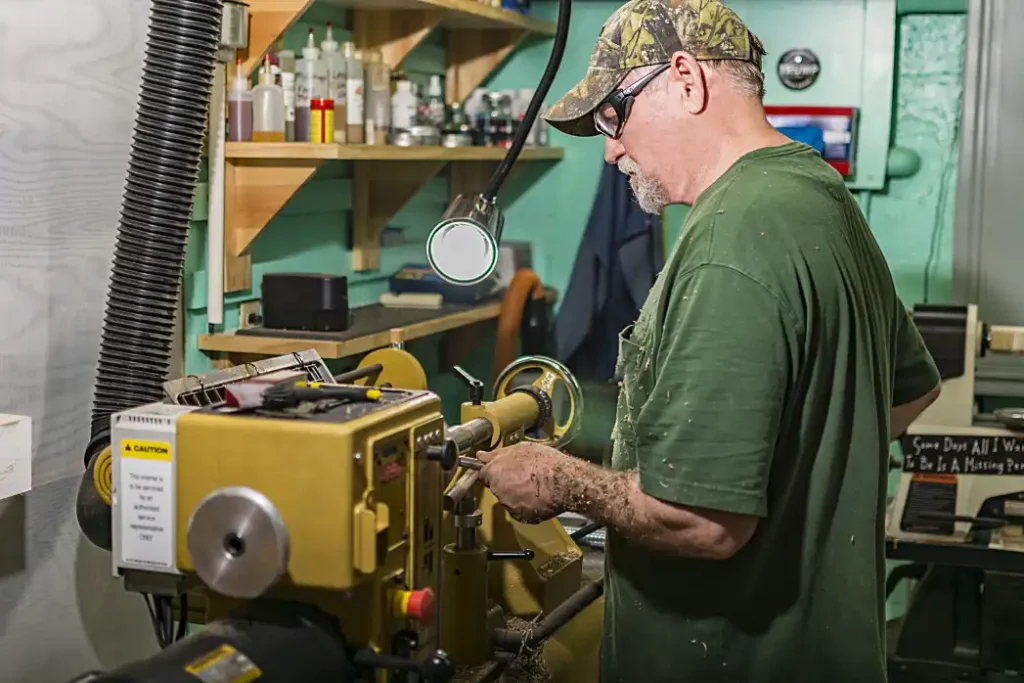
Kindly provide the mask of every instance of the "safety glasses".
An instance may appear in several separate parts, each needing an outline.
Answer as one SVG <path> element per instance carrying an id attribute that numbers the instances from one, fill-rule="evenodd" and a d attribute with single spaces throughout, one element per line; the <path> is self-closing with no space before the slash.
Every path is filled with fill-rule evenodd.
<path id="1" fill-rule="evenodd" d="M 596 129 L 605 136 L 616 140 L 621 136 L 623 128 L 632 108 L 635 98 L 645 86 L 671 66 L 666 63 L 627 87 L 616 90 L 610 95 L 598 106 L 593 115 Z"/>

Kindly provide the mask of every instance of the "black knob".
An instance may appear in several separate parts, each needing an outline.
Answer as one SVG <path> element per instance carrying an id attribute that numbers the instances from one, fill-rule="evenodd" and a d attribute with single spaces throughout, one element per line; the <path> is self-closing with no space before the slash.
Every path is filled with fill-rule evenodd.
<path id="1" fill-rule="evenodd" d="M 426 454 L 426 458 L 431 461 L 435 461 L 440 463 L 443 469 L 450 470 L 454 468 L 458 463 L 459 450 L 457 445 L 453 439 L 446 439 L 440 444 L 428 447 Z"/>
<path id="2" fill-rule="evenodd" d="M 421 676 L 426 683 L 448 683 L 455 677 L 456 669 L 454 662 L 448 654 L 442 650 L 437 650 L 424 661 L 421 668 Z"/>
<path id="3" fill-rule="evenodd" d="M 521 551 L 489 551 L 487 554 L 487 559 L 496 561 L 505 560 L 532 560 L 534 557 L 534 550 L 523 550 Z"/>
<path id="4" fill-rule="evenodd" d="M 469 389 L 471 403 L 474 405 L 481 405 L 483 400 L 484 388 L 484 383 L 474 377 L 460 366 L 456 365 L 453 369 L 458 376 L 466 383 Z"/>

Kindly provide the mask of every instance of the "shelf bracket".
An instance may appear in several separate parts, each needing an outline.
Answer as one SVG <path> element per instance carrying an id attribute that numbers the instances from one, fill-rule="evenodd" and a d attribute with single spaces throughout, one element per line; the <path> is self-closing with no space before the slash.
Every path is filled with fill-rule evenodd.
<path id="1" fill-rule="evenodd" d="M 243 71 L 250 76 L 260 63 L 264 55 L 270 48 L 299 18 L 313 3 L 313 0 L 247 0 L 249 4 L 250 30 L 247 50 L 238 50 L 238 56 L 243 59 Z"/>
<path id="2" fill-rule="evenodd" d="M 449 104 L 466 100 L 527 36 L 527 31 L 519 29 L 491 29 L 477 30 L 449 29 L 447 41 L 448 53 L 448 65 L 446 79 L 446 97 Z"/>
<path id="3" fill-rule="evenodd" d="M 442 160 L 404 162 L 399 164 L 386 161 L 355 161 L 353 171 L 354 175 L 352 241 L 353 270 L 358 271 L 370 271 L 379 269 L 381 233 L 388 223 L 414 195 L 442 169 L 447 162 Z"/>
<path id="4" fill-rule="evenodd" d="M 404 60 L 440 23 L 444 12 L 425 10 L 391 11 L 386 10 L 354 10 L 354 34 L 357 46 L 363 50 L 379 50 L 382 54 L 384 62 L 394 71 Z"/>
<path id="5" fill-rule="evenodd" d="M 248 252 L 253 242 L 296 191 L 306 183 L 323 161 L 319 159 L 303 159 L 283 160 L 227 159 L 225 166 L 225 293 L 251 289 L 251 259 Z"/>

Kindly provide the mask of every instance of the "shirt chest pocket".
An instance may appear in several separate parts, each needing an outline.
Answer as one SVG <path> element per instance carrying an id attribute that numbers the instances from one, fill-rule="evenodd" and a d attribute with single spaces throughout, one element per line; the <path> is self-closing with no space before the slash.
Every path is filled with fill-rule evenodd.
<path id="1" fill-rule="evenodd" d="M 636 326 L 632 325 L 620 332 L 618 343 L 618 355 L 616 367 L 616 378 L 620 384 L 613 438 L 615 442 L 615 466 L 624 465 L 629 468 L 635 464 L 635 448 L 637 440 L 637 419 L 653 388 L 653 371 L 651 367 L 651 352 L 647 339 L 638 334 Z"/>

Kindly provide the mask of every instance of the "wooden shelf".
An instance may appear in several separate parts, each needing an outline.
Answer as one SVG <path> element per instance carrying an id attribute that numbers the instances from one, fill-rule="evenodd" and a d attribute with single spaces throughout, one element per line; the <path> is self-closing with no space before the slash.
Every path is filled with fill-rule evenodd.
<path id="1" fill-rule="evenodd" d="M 503 33 L 502 42 L 517 42 L 527 34 L 554 36 L 556 23 L 538 19 L 512 11 L 493 7 L 471 0 L 315 0 L 319 3 L 354 10 L 354 32 L 357 46 L 363 49 L 376 49 L 382 52 L 387 63 L 394 69 L 434 28 L 443 27 L 461 32 L 486 30 L 490 33 Z M 251 21 L 249 47 L 242 56 L 246 73 L 252 74 L 271 45 L 314 4 L 313 0 L 249 0 Z"/>
<path id="2" fill-rule="evenodd" d="M 392 329 L 385 329 L 354 338 L 339 340 L 326 339 L 322 336 L 308 339 L 243 335 L 229 333 L 199 335 L 198 348 L 207 353 L 224 353 L 245 356 L 276 356 L 311 349 L 316 350 L 324 359 L 340 359 L 362 354 L 390 344 Z M 440 313 L 437 317 L 394 328 L 401 330 L 403 340 L 409 341 L 449 331 L 483 321 L 498 318 L 502 302 L 496 301 L 450 313 Z"/>
<path id="3" fill-rule="evenodd" d="M 243 291 L 251 288 L 251 260 L 248 255 L 251 245 L 285 204 L 325 161 L 348 160 L 353 162 L 353 202 L 352 235 L 353 269 L 358 272 L 376 270 L 380 263 L 380 234 L 387 224 L 416 193 L 449 163 L 453 163 L 451 194 L 478 192 L 507 153 L 505 149 L 480 147 L 445 148 L 293 143 L 228 143 L 226 147 L 225 242 L 225 292 Z M 564 157 L 564 149 L 552 147 L 523 148 L 515 168 L 526 162 L 555 161 Z"/>
<path id="4" fill-rule="evenodd" d="M 226 148 L 225 193 L 225 293 L 252 289 L 250 246 L 270 221 L 325 160 L 353 161 L 353 269 L 362 272 L 380 268 L 380 233 L 398 211 L 449 162 L 460 162 L 452 168 L 452 194 L 478 191 L 505 154 L 504 149 L 476 148 L 409 147 L 292 143 L 229 143 Z M 249 0 L 250 25 L 248 50 L 240 53 L 247 74 L 252 72 L 272 45 L 316 2 L 351 10 L 353 40 L 362 51 L 378 51 L 393 70 L 437 27 L 446 28 L 447 66 L 445 76 L 446 100 L 450 103 L 463 101 L 489 76 L 528 35 L 553 36 L 557 30 L 554 23 L 470 0 Z M 562 158 L 563 150 L 555 148 L 524 149 L 519 161 L 550 161 Z"/>
<path id="5" fill-rule="evenodd" d="M 337 144 L 280 143 L 228 142 L 226 146 L 225 158 L 240 160 L 332 160 L 375 161 L 441 161 L 446 162 L 469 161 L 501 161 L 505 156 L 506 150 L 502 148 L 476 147 L 463 147 L 449 148 L 437 146 L 420 146 L 402 147 L 390 145 L 359 145 Z M 564 157 L 564 149 L 555 147 L 528 147 L 523 149 L 519 157 L 520 161 L 545 160 L 557 160 Z"/>
<path id="6" fill-rule="evenodd" d="M 327 5 L 362 10 L 386 11 L 405 10 L 434 11 L 441 13 L 440 25 L 452 28 L 474 28 L 479 29 L 512 28 L 524 30 L 538 35 L 553 36 L 556 32 L 556 23 L 538 19 L 513 11 L 494 7 L 472 0 L 316 0 Z"/>

